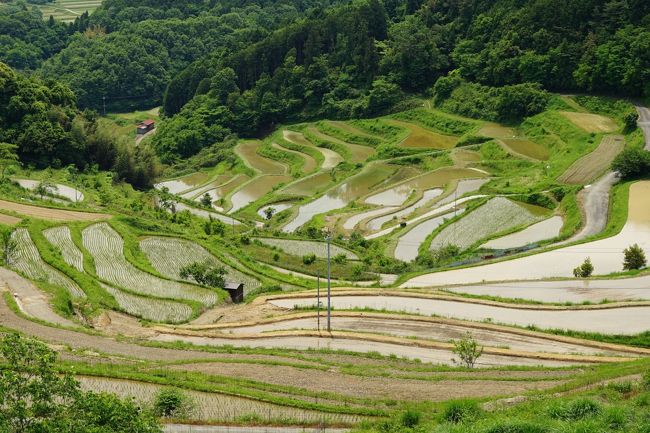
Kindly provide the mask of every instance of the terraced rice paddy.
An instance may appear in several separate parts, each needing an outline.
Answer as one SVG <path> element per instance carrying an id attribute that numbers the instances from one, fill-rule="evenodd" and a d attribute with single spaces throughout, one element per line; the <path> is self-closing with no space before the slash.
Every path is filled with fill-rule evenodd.
<path id="1" fill-rule="evenodd" d="M 285 140 L 298 145 L 314 147 L 316 149 L 324 156 L 324 160 L 320 169 L 327 170 L 334 168 L 343 161 L 343 157 L 332 150 L 325 148 L 316 146 L 304 137 L 302 133 L 287 130 L 283 130 L 283 137 Z"/>
<path id="2" fill-rule="evenodd" d="M 193 242 L 184 239 L 163 237 L 149 237 L 140 241 L 140 248 L 145 254 L 154 268 L 162 275 L 171 279 L 181 279 L 180 274 L 181 268 L 195 262 L 207 262 L 215 266 L 223 266 L 226 270 L 225 281 L 240 282 L 245 284 L 245 289 L 249 290 L 260 286 L 260 282 L 255 278 L 236 269 L 222 262 L 201 246 Z"/>
<path id="3" fill-rule="evenodd" d="M 505 138 L 498 141 L 503 144 L 507 151 L 516 155 L 522 155 L 525 157 L 543 161 L 548 160 L 550 156 L 550 152 L 545 146 L 524 138 L 516 138 L 506 139 Z"/>
<path id="4" fill-rule="evenodd" d="M 188 193 L 183 194 L 182 197 L 188 198 L 187 196 L 189 195 L 194 198 L 197 202 L 201 200 L 202 196 L 207 193 L 211 197 L 214 207 L 221 200 L 226 198 L 230 193 L 250 181 L 251 178 L 243 174 L 239 174 L 222 184 L 217 184 L 214 181 L 206 186 L 214 186 L 206 188 L 202 187 L 197 190 L 194 190 Z"/>
<path id="5" fill-rule="evenodd" d="M 602 115 L 578 112 L 561 112 L 561 114 L 577 126 L 588 132 L 599 133 L 610 133 L 618 130 L 618 125 L 611 119 Z"/>
<path id="6" fill-rule="evenodd" d="M 199 198 L 205 193 L 228 183 L 233 180 L 240 175 L 220 175 L 215 178 L 199 187 L 186 191 L 179 195 L 184 198 L 191 199 L 195 198 Z"/>
<path id="7" fill-rule="evenodd" d="M 289 176 L 264 175 L 256 178 L 235 192 L 230 198 L 232 206 L 228 213 L 234 213 L 260 198 L 273 190 L 273 188 L 282 183 L 285 183 L 293 179 Z"/>
<path id="8" fill-rule="evenodd" d="M 440 200 L 437 204 L 440 205 L 446 204 L 456 200 L 462 197 L 466 194 L 475 192 L 479 190 L 481 186 L 490 181 L 486 178 L 479 178 L 477 179 L 461 179 L 456 185 L 453 191 L 448 195 Z"/>
<path id="9" fill-rule="evenodd" d="M 282 406 L 255 400 L 224 394 L 187 391 L 196 406 L 196 413 L 191 418 L 204 421 L 219 420 L 223 422 L 240 420 L 246 416 L 266 421 L 283 420 L 281 421 L 292 420 L 299 422 L 317 423 L 321 422 L 338 423 L 355 423 L 361 420 L 359 416 L 342 414 L 326 413 L 296 408 L 289 406 Z M 123 380 L 94 377 L 77 377 L 83 389 L 114 393 L 123 397 L 133 397 L 139 402 L 150 403 L 155 395 L 164 387 L 159 385 Z"/>
<path id="10" fill-rule="evenodd" d="M 624 137 L 619 135 L 606 135 L 601 141 L 598 147 L 592 152 L 579 159 L 570 166 L 558 179 L 559 182 L 570 184 L 581 185 L 587 184 L 594 180 L 607 171 L 615 157 L 622 151 L 625 146 Z"/>
<path id="11" fill-rule="evenodd" d="M 397 207 L 392 207 L 389 206 L 385 207 L 380 207 L 382 208 L 368 210 L 351 216 L 344 222 L 343 227 L 346 230 L 352 230 L 362 221 L 366 219 L 393 212 L 393 211 L 397 210 Z"/>
<path id="12" fill-rule="evenodd" d="M 411 133 L 399 144 L 400 147 L 413 148 L 440 149 L 447 149 L 451 148 L 457 143 L 458 139 L 457 137 L 440 134 L 415 124 L 391 119 L 386 122 L 406 129 Z"/>
<path id="13" fill-rule="evenodd" d="M 42 259 L 38 250 L 31 238 L 27 229 L 19 228 L 12 233 L 12 238 L 16 241 L 17 246 L 9 261 L 12 268 L 22 273 L 29 278 L 36 281 L 43 281 L 57 287 L 65 289 L 75 298 L 82 298 L 86 296 L 81 288 L 73 281 L 68 277 L 48 264 Z"/>
<path id="14" fill-rule="evenodd" d="M 409 197 L 413 191 L 407 183 L 378 193 L 366 198 L 364 203 L 381 206 L 401 206 Z"/>
<path id="15" fill-rule="evenodd" d="M 333 127 L 341 130 L 348 133 L 360 136 L 367 137 L 381 141 L 383 141 L 383 138 L 377 135 L 370 134 L 345 122 L 339 121 L 327 121 L 326 123 Z"/>
<path id="16" fill-rule="evenodd" d="M 391 311 L 428 316 L 433 315 L 473 321 L 489 320 L 496 323 L 516 325 L 524 327 L 533 325 L 541 329 L 566 329 L 579 331 L 632 335 L 647 330 L 650 325 L 650 307 L 633 307 L 614 309 L 577 309 L 547 310 L 519 309 L 510 307 L 487 305 L 475 303 L 411 297 L 389 296 L 332 296 L 332 305 L 336 310 L 367 309 L 379 311 Z M 272 304 L 285 308 L 304 307 L 314 305 L 314 298 L 302 298 L 298 299 L 283 299 L 271 300 Z"/>
<path id="17" fill-rule="evenodd" d="M 545 281 L 514 282 L 510 283 L 496 283 L 473 286 L 465 286 L 451 287 L 445 290 L 456 293 L 463 293 L 482 296 L 495 296 L 506 299 L 522 299 L 539 302 L 550 303 L 572 303 L 581 304 L 585 302 L 598 303 L 606 300 L 619 302 L 623 301 L 650 300 L 650 276 L 644 276 L 621 279 L 587 280 Z"/>
<path id="18" fill-rule="evenodd" d="M 411 205 L 394 213 L 388 214 L 372 220 L 367 225 L 369 229 L 375 231 L 380 229 L 386 223 L 391 220 L 397 221 L 408 216 L 417 210 L 427 205 L 427 203 L 440 196 L 444 191 L 440 188 L 425 190 L 421 198 Z"/>
<path id="19" fill-rule="evenodd" d="M 495 234 L 522 225 L 532 223 L 540 219 L 525 208 L 505 198 L 497 197 L 492 199 L 477 209 L 469 213 L 458 221 L 446 227 L 432 240 L 430 249 L 434 250 L 449 245 L 454 245 L 463 250 L 471 246 L 480 240 Z"/>
<path id="20" fill-rule="evenodd" d="M 257 214 L 263 218 L 266 219 L 266 212 L 269 208 L 273 210 L 273 215 L 274 215 L 283 211 L 290 208 L 293 205 L 290 203 L 275 203 L 268 205 L 264 206 L 259 209 L 258 208 Z"/>
<path id="21" fill-rule="evenodd" d="M 75 244 L 72 239 L 70 230 L 66 225 L 49 229 L 43 231 L 43 234 L 52 245 L 59 249 L 65 262 L 79 271 L 84 273 L 83 258 L 83 254 Z"/>
<path id="22" fill-rule="evenodd" d="M 321 132 L 314 127 L 308 127 L 307 130 L 309 134 L 314 136 L 318 139 L 333 143 L 338 144 L 346 148 L 349 152 L 351 156 L 351 162 L 356 163 L 362 163 L 375 153 L 374 149 L 371 147 L 350 143 L 345 142 L 334 137 L 332 137 Z"/>
<path id="23" fill-rule="evenodd" d="M 243 160 L 246 165 L 261 174 L 283 175 L 288 173 L 288 167 L 284 164 L 274 160 L 261 156 L 257 151 L 262 145 L 262 143 L 258 141 L 245 141 L 237 145 L 234 152 Z"/>
<path id="24" fill-rule="evenodd" d="M 187 211 L 196 216 L 207 219 L 213 219 L 221 221 L 228 225 L 239 225 L 242 223 L 240 221 L 219 213 L 193 207 L 188 206 L 183 203 L 176 202 L 175 206 L 177 211 Z"/>
<path id="25" fill-rule="evenodd" d="M 589 255 L 594 266 L 594 275 L 604 275 L 622 270 L 623 250 L 635 242 L 648 253 L 650 249 L 650 181 L 641 181 L 630 185 L 628 208 L 628 219 L 622 230 L 615 236 L 600 240 L 562 248 L 505 261 L 466 268 L 422 275 L 411 279 L 404 283 L 403 287 L 424 287 L 459 284 L 472 284 L 497 281 L 533 280 L 557 277 L 571 278 L 573 269 Z"/>
<path id="26" fill-rule="evenodd" d="M 283 231 L 289 233 L 294 231 L 304 225 L 316 215 L 328 212 L 332 210 L 339 209 L 345 206 L 350 202 L 366 195 L 378 184 L 384 179 L 389 177 L 397 171 L 397 167 L 382 163 L 376 163 L 372 164 L 368 164 L 362 172 L 354 176 L 319 198 L 298 208 L 298 215 L 291 221 L 283 227 Z"/>
<path id="27" fill-rule="evenodd" d="M 48 194 L 62 197 L 72 202 L 80 202 L 84 200 L 84 195 L 81 191 L 69 186 L 61 184 L 54 184 L 47 188 Z M 16 182 L 22 187 L 32 191 L 36 190 L 41 183 L 41 181 L 26 179 L 16 179 Z"/>
<path id="28" fill-rule="evenodd" d="M 161 182 L 155 185 L 156 189 L 161 189 L 166 186 L 171 194 L 179 194 L 195 188 L 205 183 L 210 179 L 210 175 L 208 173 L 200 172 L 196 172 L 179 178 Z"/>
<path id="29" fill-rule="evenodd" d="M 102 0 L 55 0 L 54 2 L 41 5 L 38 6 L 43 14 L 44 19 L 49 19 L 50 16 L 53 16 L 55 20 L 66 22 L 72 22 L 86 11 L 91 13 L 101 5 Z"/>
<path id="30" fill-rule="evenodd" d="M 115 300 L 121 309 L 127 313 L 136 317 L 155 322 L 174 323 L 178 323 L 186 321 L 190 319 L 192 315 L 192 309 L 188 305 L 172 301 L 133 295 L 107 285 L 102 283 L 102 286 Z"/>
<path id="31" fill-rule="evenodd" d="M 283 152 L 293 154 L 297 156 L 303 160 L 303 164 L 301 168 L 302 175 L 307 174 L 314 172 L 318 168 L 318 164 L 316 160 L 312 156 L 305 153 L 286 148 L 275 142 L 270 145 L 274 148 Z"/>
<path id="32" fill-rule="evenodd" d="M 281 192 L 291 195 L 304 196 L 311 196 L 319 193 L 323 191 L 333 183 L 332 175 L 328 172 L 321 172 L 316 174 L 303 178 L 284 187 Z"/>
<path id="33" fill-rule="evenodd" d="M 327 258 L 327 243 L 323 242 L 272 238 L 254 238 L 267 245 L 278 248 L 287 253 L 292 255 L 303 256 L 313 254 L 320 258 Z M 359 260 L 358 256 L 353 252 L 333 244 L 330 244 L 330 252 L 332 257 L 341 254 L 352 260 Z"/>
<path id="34" fill-rule="evenodd" d="M 563 223 L 562 217 L 558 216 L 554 216 L 534 224 L 522 230 L 499 238 L 493 239 L 482 245 L 481 248 L 492 249 L 506 249 L 522 247 L 534 243 L 557 237 L 560 233 Z"/>
<path id="35" fill-rule="evenodd" d="M 97 276 L 112 285 L 142 295 L 160 298 L 189 300 L 198 302 L 209 307 L 217 302 L 217 295 L 213 291 L 199 287 L 159 278 L 137 268 L 124 258 L 124 242 L 117 232 L 104 222 L 90 226 L 83 230 L 82 234 L 84 246 L 94 259 Z"/>
<path id="36" fill-rule="evenodd" d="M 454 212 L 449 212 L 444 214 L 427 220 L 418 224 L 398 239 L 394 254 L 394 258 L 407 262 L 414 260 L 418 255 L 420 246 L 423 244 L 428 235 L 429 235 L 446 221 L 464 212 L 464 207 Z"/>

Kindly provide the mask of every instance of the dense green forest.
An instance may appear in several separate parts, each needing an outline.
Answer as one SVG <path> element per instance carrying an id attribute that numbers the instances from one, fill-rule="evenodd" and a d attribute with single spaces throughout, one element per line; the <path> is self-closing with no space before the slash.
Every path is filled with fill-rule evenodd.
<path id="1" fill-rule="evenodd" d="M 163 105 L 165 119 L 154 140 L 155 149 L 166 163 L 189 156 L 232 135 L 255 136 L 280 123 L 325 117 L 334 118 L 363 117 L 412 106 L 414 97 L 430 94 L 439 105 L 467 116 L 509 121 L 539 112 L 547 99 L 544 91 L 605 93 L 635 97 L 650 97 L 650 3 L 640 0 L 350 0 L 252 0 L 243 2 L 231 0 L 182 1 L 106 0 L 96 12 L 67 25 L 44 19 L 36 9 L 21 1 L 0 7 L 0 61 L 43 80 L 59 80 L 73 90 L 79 108 L 125 110 Z M 462 102 L 465 97 L 477 101 L 473 108 Z"/>

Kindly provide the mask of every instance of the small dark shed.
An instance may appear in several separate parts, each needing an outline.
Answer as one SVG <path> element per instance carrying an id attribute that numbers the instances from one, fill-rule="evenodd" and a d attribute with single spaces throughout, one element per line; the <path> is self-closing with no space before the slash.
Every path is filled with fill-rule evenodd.
<path id="1" fill-rule="evenodd" d="M 226 282 L 224 288 L 230 295 L 231 299 L 234 303 L 239 303 L 243 302 L 244 298 L 244 283 Z"/>
<path id="2" fill-rule="evenodd" d="M 137 134 L 139 135 L 143 135 L 147 133 L 155 128 L 155 123 L 153 120 L 149 119 L 144 121 L 137 126 Z"/>

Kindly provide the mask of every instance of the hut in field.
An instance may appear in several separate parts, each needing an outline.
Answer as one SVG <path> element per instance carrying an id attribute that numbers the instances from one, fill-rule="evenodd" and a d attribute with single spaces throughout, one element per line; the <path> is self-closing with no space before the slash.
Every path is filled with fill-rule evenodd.
<path id="1" fill-rule="evenodd" d="M 226 290 L 229 294 L 233 303 L 240 303 L 244 301 L 244 284 L 242 283 L 230 282 L 226 282 L 224 286 L 224 290 Z"/>
<path id="2" fill-rule="evenodd" d="M 151 131 L 155 128 L 155 124 L 154 120 L 149 119 L 144 121 L 137 126 L 137 134 L 139 135 L 143 135 Z"/>

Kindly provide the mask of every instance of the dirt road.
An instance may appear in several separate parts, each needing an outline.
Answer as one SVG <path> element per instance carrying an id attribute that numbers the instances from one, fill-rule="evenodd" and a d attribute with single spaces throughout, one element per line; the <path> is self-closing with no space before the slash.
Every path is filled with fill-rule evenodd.
<path id="1" fill-rule="evenodd" d="M 639 128 L 641 128 L 645 136 L 645 149 L 650 151 L 650 110 L 646 107 L 641 106 L 637 106 L 637 111 L 639 115 L 638 124 Z"/>
<path id="2" fill-rule="evenodd" d="M 93 221 L 107 219 L 111 218 L 113 215 L 78 211 L 49 208 L 36 206 L 13 202 L 4 200 L 0 200 L 0 209 L 12 211 L 27 216 L 52 221 Z"/>
<path id="3" fill-rule="evenodd" d="M 581 230 L 576 234 L 562 243 L 563 244 L 574 242 L 600 233 L 605 227 L 607 223 L 610 190 L 614 184 L 618 182 L 619 178 L 616 173 L 609 172 L 592 185 L 588 185 L 578 194 L 578 198 L 582 206 L 583 215 L 585 219 L 585 224 Z"/>

